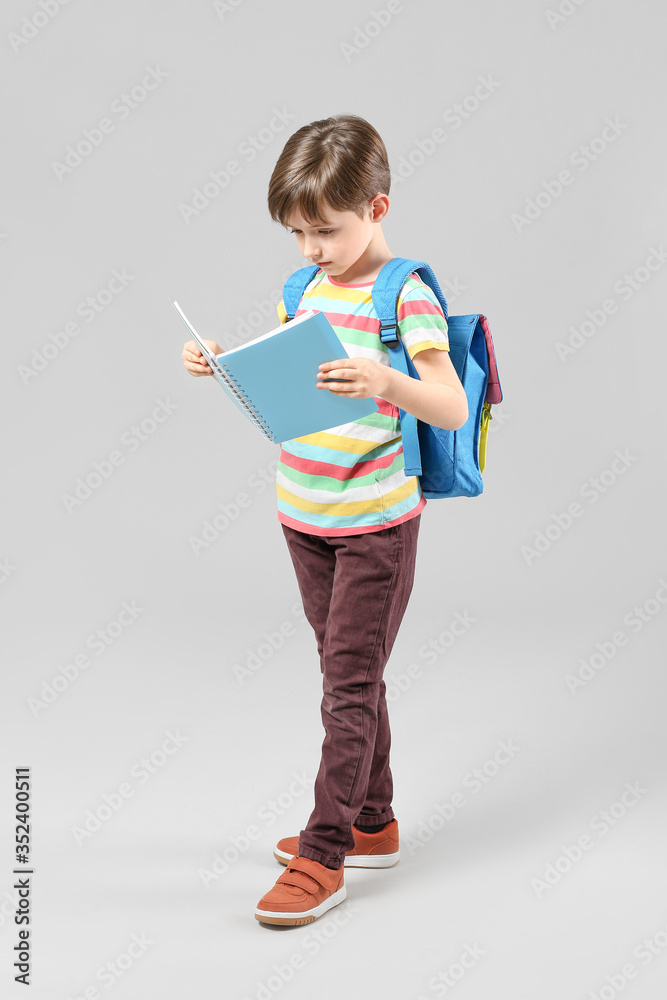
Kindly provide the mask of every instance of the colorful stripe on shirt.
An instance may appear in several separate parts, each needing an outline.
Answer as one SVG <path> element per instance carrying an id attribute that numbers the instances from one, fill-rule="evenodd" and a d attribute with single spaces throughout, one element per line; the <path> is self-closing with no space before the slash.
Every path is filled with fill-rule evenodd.
<path id="1" fill-rule="evenodd" d="M 398 407 L 380 397 L 374 397 L 378 411 L 364 418 L 282 443 L 277 467 L 276 482 L 279 521 L 297 530 L 318 535 L 358 534 L 390 527 L 419 514 L 426 504 L 417 477 L 405 477 Z M 350 357 L 365 357 L 389 366 L 389 354 L 380 337 L 380 321 L 371 303 L 373 282 L 361 284 L 343 284 L 319 271 L 304 292 L 296 317 L 309 309 L 325 313 Z M 446 320 L 434 292 L 415 274 L 410 274 L 402 289 L 397 303 L 400 334 L 411 359 L 424 349 L 449 350 Z M 277 310 L 282 323 L 288 319 L 282 301 Z"/>

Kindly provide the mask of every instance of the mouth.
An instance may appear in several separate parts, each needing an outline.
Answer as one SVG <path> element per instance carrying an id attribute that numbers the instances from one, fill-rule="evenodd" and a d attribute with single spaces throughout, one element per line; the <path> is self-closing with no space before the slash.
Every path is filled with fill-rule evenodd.
<path id="1" fill-rule="evenodd" d="M 317 266 L 319 267 L 323 267 L 331 265 L 332 261 L 326 261 L 324 262 L 317 262 Z"/>

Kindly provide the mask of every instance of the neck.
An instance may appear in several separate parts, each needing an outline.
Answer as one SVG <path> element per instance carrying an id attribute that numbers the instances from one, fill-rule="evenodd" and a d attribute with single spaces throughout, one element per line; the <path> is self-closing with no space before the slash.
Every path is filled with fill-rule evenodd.
<path id="1" fill-rule="evenodd" d="M 390 251 L 385 240 L 381 227 L 378 224 L 378 230 L 362 255 L 347 271 L 340 275 L 335 275 L 334 280 L 346 283 L 361 283 L 375 281 L 382 267 L 395 256 Z"/>

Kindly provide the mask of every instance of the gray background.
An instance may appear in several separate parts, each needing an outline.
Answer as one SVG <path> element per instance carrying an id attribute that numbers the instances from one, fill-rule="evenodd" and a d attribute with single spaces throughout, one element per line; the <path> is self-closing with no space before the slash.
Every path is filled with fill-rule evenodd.
<path id="1" fill-rule="evenodd" d="M 7 996 L 25 995 L 13 982 L 13 772 L 21 764 L 33 767 L 33 997 L 274 996 L 494 997 L 504 1000 L 662 995 L 667 977 L 663 673 L 667 590 L 663 524 L 665 266 L 651 252 L 667 239 L 664 176 L 664 9 L 658 2 L 561 3 L 552 2 L 448 3 L 403 0 L 377 19 L 388 3 L 276 3 L 76 2 L 63 6 L 9 1 L 2 9 L 3 173 L 0 250 L 3 296 L 3 509 L 1 606 L 3 634 L 0 981 Z M 385 139 L 393 172 L 412 162 L 412 175 L 393 183 L 385 235 L 392 254 L 424 258 L 454 288 L 451 312 L 483 311 L 490 319 L 505 399 L 493 412 L 483 496 L 430 504 L 424 512 L 414 594 L 385 675 L 391 696 L 392 765 L 404 856 L 395 870 L 346 872 L 348 901 L 308 927 L 271 931 L 253 920 L 254 905 L 280 874 L 271 847 L 306 824 L 322 740 L 320 667 L 276 514 L 274 474 L 277 451 L 228 403 L 213 380 L 193 380 L 180 362 L 185 331 L 167 299 L 177 298 L 201 334 L 228 346 L 272 329 L 281 281 L 303 262 L 293 241 L 265 210 L 268 179 L 285 141 L 300 125 L 342 111 L 366 116 Z M 242 169 L 188 222 L 179 208 L 232 159 Z M 54 166 L 106 117 L 114 126 L 77 166 L 58 177 Z M 562 361 L 557 349 L 611 298 L 617 310 Z M 114 452 L 118 462 L 86 499 L 67 509 L 68 495 Z M 122 804 L 79 843 L 74 833 L 116 793 Z M 150 67 L 159 81 L 123 113 L 117 101 L 140 85 Z M 191 540 L 226 509 L 215 538 L 197 552 Z M 566 681 L 598 652 L 589 680 L 572 691 Z M 536 219 L 521 228 L 514 220 L 541 191 Z M 446 137 L 419 161 L 418 150 L 437 127 Z M 116 296 L 105 293 L 114 268 L 128 277 Z M 255 653 L 261 667 L 240 680 L 235 669 Z M 557 196 L 545 194 L 564 169 L 573 179 Z M 103 652 L 86 645 L 100 628 L 112 637 Z M 89 322 L 79 305 L 92 295 L 102 310 Z M 64 680 L 68 665 L 87 651 L 89 665 Z M 483 101 L 473 99 L 480 77 L 495 82 Z M 459 637 L 449 630 L 457 615 L 474 620 Z M 438 811 L 457 794 L 463 804 L 445 820 Z M 457 981 L 464 967 L 456 964 L 467 948 L 479 956 Z M 501 741 L 514 748 L 502 765 L 492 762 Z M 125 960 L 133 935 L 152 943 Z M 601 140 L 607 118 L 620 124 L 612 141 Z M 440 654 L 426 658 L 424 646 L 441 636 Z M 543 553 L 530 555 L 539 531 L 547 534 Z M 139 610 L 116 625 L 124 601 Z M 244 142 L 263 136 L 252 161 Z M 563 851 L 585 842 L 575 863 Z M 118 960 L 122 975 L 97 971 Z M 582 145 L 596 157 L 582 170 Z"/>

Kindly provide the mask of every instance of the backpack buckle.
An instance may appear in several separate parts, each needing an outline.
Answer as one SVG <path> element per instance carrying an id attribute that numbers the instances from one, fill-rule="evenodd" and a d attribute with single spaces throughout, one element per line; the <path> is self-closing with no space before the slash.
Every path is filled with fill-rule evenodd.
<path id="1" fill-rule="evenodd" d="M 391 323 L 386 325 L 380 325 L 380 331 L 381 339 L 384 344 L 389 345 L 396 346 L 398 343 L 398 338 L 396 334 L 397 324 L 395 323 Z M 392 338 L 386 337 L 382 333 L 386 330 L 394 330 L 394 335 Z"/>

